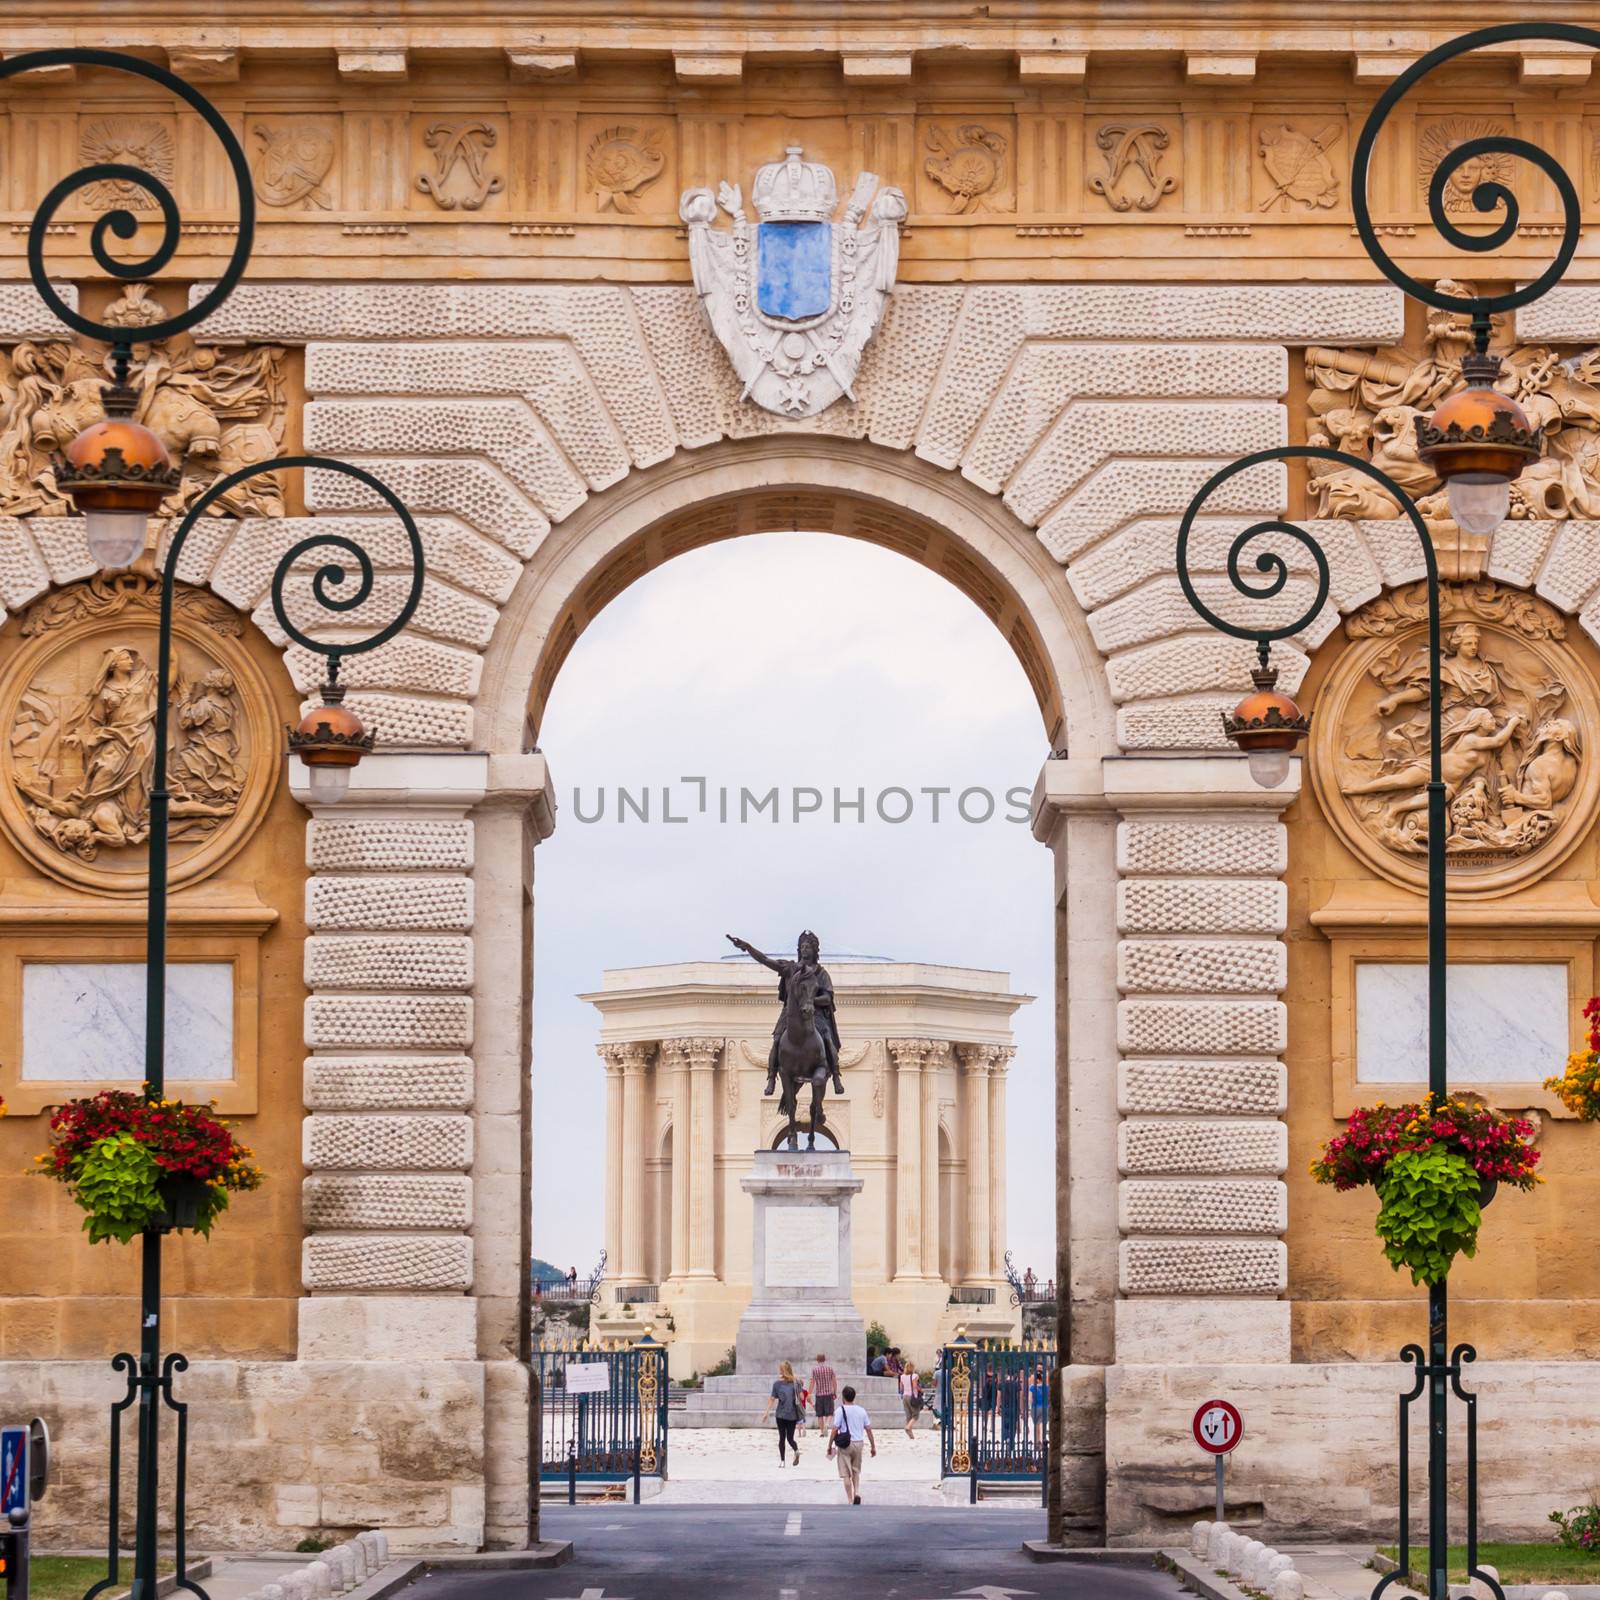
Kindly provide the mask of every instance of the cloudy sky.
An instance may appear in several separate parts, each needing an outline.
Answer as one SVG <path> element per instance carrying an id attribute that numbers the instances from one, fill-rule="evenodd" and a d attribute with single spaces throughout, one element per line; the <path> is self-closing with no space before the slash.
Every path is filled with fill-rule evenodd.
<path id="1" fill-rule="evenodd" d="M 586 631 L 560 672 L 539 737 L 558 791 L 558 827 L 536 856 L 534 1253 L 587 1272 L 603 1243 L 604 1094 L 596 1012 L 575 995 L 599 987 L 603 968 L 721 956 L 725 930 L 771 945 L 814 926 L 828 949 L 1005 970 L 1015 991 L 1040 997 L 1019 1011 L 1009 1094 L 1009 1236 L 1018 1261 L 1046 1276 L 1053 1257 L 1051 858 L 1004 800 L 1007 790 L 1031 788 L 1046 750 L 1043 723 L 1020 667 L 998 632 L 962 593 L 905 557 L 844 537 L 783 532 L 731 540 L 675 559 L 626 590 Z M 697 792 L 685 776 L 705 778 L 713 810 L 677 826 L 618 819 L 617 788 L 673 788 L 675 813 L 692 812 Z M 719 787 L 785 791 L 783 820 L 717 821 L 715 795 Z M 936 824 L 922 787 L 985 788 L 997 798 L 993 820 L 965 823 L 945 806 Z M 910 791 L 916 808 L 907 822 L 881 821 L 872 800 L 890 787 Z M 832 816 L 833 788 L 868 792 L 866 821 Z M 820 813 L 793 821 L 789 791 L 809 786 L 830 797 Z M 884 809 L 897 817 L 907 802 L 891 796 Z"/>

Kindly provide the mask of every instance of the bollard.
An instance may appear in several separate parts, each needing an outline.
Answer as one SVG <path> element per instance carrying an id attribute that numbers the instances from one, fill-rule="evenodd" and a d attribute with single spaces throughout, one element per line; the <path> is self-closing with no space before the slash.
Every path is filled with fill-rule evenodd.
<path id="1" fill-rule="evenodd" d="M 1193 1524 L 1191 1532 L 1191 1553 L 1202 1558 L 1208 1554 L 1210 1532 L 1214 1524 L 1209 1521 L 1198 1521 Z"/>
<path id="2" fill-rule="evenodd" d="M 311 1582 L 316 1600 L 331 1600 L 335 1592 L 335 1574 L 333 1568 L 325 1561 L 319 1558 L 313 1561 L 304 1569 Z"/>
<path id="3" fill-rule="evenodd" d="M 577 1457 L 575 1444 L 569 1449 L 568 1466 L 568 1505 L 576 1505 L 577 1469 Z"/>
<path id="4" fill-rule="evenodd" d="M 640 1504 L 641 1498 L 642 1452 L 640 1447 L 636 1445 L 634 1461 L 633 1482 L 633 1502 L 636 1506 Z"/>
<path id="5" fill-rule="evenodd" d="M 1290 1570 L 1279 1574 L 1273 1583 L 1271 1594 L 1272 1600 L 1304 1600 L 1304 1581 L 1297 1572 Z"/>
<path id="6" fill-rule="evenodd" d="M 1223 1540 L 1231 1532 L 1225 1520 L 1211 1523 L 1209 1528 L 1206 1555 L 1213 1567 L 1222 1566 Z"/>

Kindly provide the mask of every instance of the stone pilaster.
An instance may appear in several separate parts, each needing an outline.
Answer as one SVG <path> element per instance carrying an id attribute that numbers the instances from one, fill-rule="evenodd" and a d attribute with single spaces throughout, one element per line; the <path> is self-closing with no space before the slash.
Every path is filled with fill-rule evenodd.
<path id="1" fill-rule="evenodd" d="M 609 1043 L 597 1046 L 597 1052 L 605 1063 L 606 1091 L 605 1247 L 608 1277 L 619 1271 L 622 1259 L 624 1140 L 623 1046 Z"/>
<path id="2" fill-rule="evenodd" d="M 988 1271 L 991 1276 L 999 1274 L 1007 1245 L 1007 1162 L 1008 1158 L 1006 1097 L 1009 1065 L 1015 1054 L 1015 1046 L 998 1047 L 992 1062 L 987 1081 L 988 1113 L 988 1168 L 990 1183 L 990 1210 L 988 1250 Z"/>
<path id="3" fill-rule="evenodd" d="M 961 1070 L 967 1180 L 964 1281 L 983 1284 L 994 1276 L 991 1227 L 994 1170 L 990 1136 L 990 1071 L 1000 1046 L 959 1042 L 953 1047 Z"/>
<path id="4" fill-rule="evenodd" d="M 716 1201 L 715 1068 L 719 1053 L 727 1057 L 727 1048 L 723 1040 L 701 1038 L 689 1040 L 689 1148 L 693 1151 L 689 1193 L 688 1277 L 708 1279 L 715 1277 Z"/>

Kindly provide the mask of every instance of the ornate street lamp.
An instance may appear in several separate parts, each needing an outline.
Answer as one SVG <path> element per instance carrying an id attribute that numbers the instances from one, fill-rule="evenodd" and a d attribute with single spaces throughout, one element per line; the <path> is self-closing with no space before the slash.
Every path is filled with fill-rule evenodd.
<path id="1" fill-rule="evenodd" d="M 1572 181 L 1551 155 L 1528 142 L 1498 133 L 1466 141 L 1447 152 L 1432 175 L 1427 200 L 1433 225 L 1451 246 L 1481 254 L 1515 237 L 1519 206 L 1510 190 L 1494 180 L 1476 185 L 1471 198 L 1478 213 L 1501 215 L 1491 232 L 1467 234 L 1445 213 L 1445 190 L 1456 171 L 1488 154 L 1517 156 L 1544 172 L 1560 198 L 1564 216 L 1561 242 L 1553 262 L 1534 281 L 1497 296 L 1453 296 L 1406 273 L 1385 253 L 1371 221 L 1367 180 L 1376 139 L 1390 111 L 1418 80 L 1445 62 L 1479 48 L 1538 38 L 1600 49 L 1600 31 L 1562 23 L 1517 23 L 1486 28 L 1457 38 L 1419 58 L 1376 102 L 1354 151 L 1351 193 L 1356 228 L 1370 258 L 1402 291 L 1434 308 L 1470 316 L 1474 350 L 1461 363 L 1467 386 L 1416 422 L 1417 455 L 1444 482 L 1452 518 L 1468 533 L 1491 535 L 1508 513 L 1510 483 L 1540 455 L 1541 437 L 1515 402 L 1499 391 L 1500 361 L 1488 350 L 1492 317 L 1529 304 L 1561 279 L 1579 239 L 1579 203 Z M 1397 482 L 1362 457 L 1319 446 L 1286 446 L 1237 460 L 1213 475 L 1194 497 L 1182 518 L 1176 549 L 1177 576 L 1192 607 L 1214 627 L 1257 645 L 1256 689 L 1222 720 L 1228 737 L 1247 755 L 1255 780 L 1273 788 L 1287 778 L 1292 754 L 1309 727 L 1309 718 L 1277 688 L 1269 657 L 1272 643 L 1300 632 L 1318 616 L 1329 597 L 1330 575 L 1326 553 L 1306 529 L 1278 518 L 1256 523 L 1233 538 L 1225 568 L 1233 589 L 1253 600 L 1269 600 L 1283 591 L 1290 575 L 1286 559 L 1271 549 L 1255 556 L 1253 576 L 1240 567 L 1245 548 L 1262 535 L 1283 534 L 1309 553 L 1317 573 L 1314 597 L 1295 617 L 1271 627 L 1243 627 L 1220 616 L 1199 597 L 1189 572 L 1189 543 L 1198 515 L 1221 484 L 1256 465 L 1299 458 L 1326 461 L 1371 478 L 1390 495 L 1418 537 L 1424 561 L 1428 636 L 1427 934 L 1429 1091 L 1436 1102 L 1447 1098 L 1446 1021 L 1446 789 L 1441 768 L 1441 657 L 1439 571 L 1431 536 L 1415 502 Z M 1447 1280 L 1430 1285 L 1427 1350 L 1410 1343 L 1400 1355 L 1414 1366 L 1413 1387 L 1400 1397 L 1400 1525 L 1398 1569 L 1377 1582 L 1372 1600 L 1405 1576 L 1409 1564 L 1408 1407 L 1426 1391 L 1428 1398 L 1429 1600 L 1448 1600 L 1448 1396 L 1452 1391 L 1467 1407 L 1467 1562 L 1469 1574 L 1503 1600 L 1501 1585 L 1477 1566 L 1476 1396 L 1462 1387 L 1462 1371 L 1477 1355 L 1471 1344 L 1449 1347 Z"/>
<path id="2" fill-rule="evenodd" d="M 404 628 L 420 601 L 426 566 L 415 520 L 390 489 L 366 470 L 331 458 L 301 455 L 254 463 L 209 484 L 184 512 L 159 566 L 160 597 L 149 837 L 149 872 L 146 938 L 145 1096 L 154 1101 L 164 1095 L 167 909 L 170 796 L 167 771 L 176 573 L 184 544 L 201 518 L 237 486 L 261 474 L 292 469 L 331 471 L 359 479 L 397 514 L 407 538 L 412 581 L 394 619 L 377 632 L 336 642 L 312 638 L 289 616 L 284 594 L 288 577 L 316 551 L 337 553 L 310 572 L 309 591 L 316 605 L 336 617 L 366 603 L 375 585 L 372 559 L 362 547 L 341 533 L 312 534 L 285 552 L 272 574 L 271 601 L 280 628 L 291 642 L 324 657 L 328 665 L 322 700 L 289 735 L 289 747 L 309 768 L 312 803 L 330 803 L 345 794 L 351 769 L 375 742 L 343 700 L 338 668 L 345 657 L 376 649 Z M 110 343 L 112 380 L 104 390 L 105 418 L 80 431 L 56 465 L 56 481 L 83 515 L 89 552 L 102 569 L 124 568 L 145 553 L 152 518 L 180 484 L 180 475 L 160 437 L 134 419 L 138 395 L 128 382 L 133 350 L 128 329 L 100 324 L 66 303 L 48 279 L 42 253 L 49 226 L 64 199 L 96 182 L 131 183 L 149 195 L 162 214 L 162 237 L 153 252 L 135 263 L 116 260 L 106 250 L 106 234 L 131 241 L 140 224 L 127 208 L 112 209 L 96 221 L 89 237 L 95 262 L 112 278 L 146 279 L 171 261 L 181 236 L 180 214 L 169 190 L 156 176 L 119 162 L 81 167 L 51 188 L 31 221 L 27 260 L 34 288 L 61 321 L 80 334 Z M 203 1590 L 185 1576 L 187 1407 L 173 1396 L 172 1379 L 189 1364 L 181 1354 L 161 1352 L 161 1253 L 165 1228 L 152 1226 L 142 1236 L 140 1356 L 117 1354 L 112 1365 L 127 1378 L 127 1392 L 112 1408 L 108 1573 L 84 1598 L 118 1585 L 120 1431 L 122 1414 L 138 1399 L 135 1547 L 131 1600 L 154 1600 L 157 1582 L 159 1406 L 177 1414 L 174 1524 L 177 1585 L 206 1600 Z M 157 344 L 200 323 L 230 295 L 248 263 L 254 236 L 255 196 L 244 153 L 225 119 L 203 95 L 167 70 L 134 56 L 98 49 L 60 48 L 16 54 L 0 61 L 0 80 L 37 68 L 68 65 L 104 68 L 143 77 L 181 98 L 210 126 L 232 166 L 239 205 L 238 237 L 226 268 L 212 287 L 184 310 L 138 331 L 139 343 Z"/>

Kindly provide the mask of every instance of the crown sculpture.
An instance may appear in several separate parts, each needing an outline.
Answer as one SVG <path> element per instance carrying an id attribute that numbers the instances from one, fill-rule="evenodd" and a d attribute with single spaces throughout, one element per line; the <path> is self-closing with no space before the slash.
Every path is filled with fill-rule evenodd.
<path id="1" fill-rule="evenodd" d="M 833 221 L 838 202 L 834 173 L 825 164 L 803 161 L 801 146 L 789 146 L 784 157 L 758 169 L 751 198 L 760 221 L 751 228 L 739 188 L 722 182 L 715 197 L 708 188 L 689 188 L 680 199 L 680 216 L 687 226 L 694 283 L 711 324 L 743 384 L 742 397 L 782 416 L 816 415 L 843 395 L 854 399 L 854 382 L 864 348 L 882 319 L 898 265 L 899 224 L 908 212 L 904 193 L 869 173 L 860 174 L 841 220 Z M 713 227 L 719 207 L 732 218 L 731 230 Z"/>

